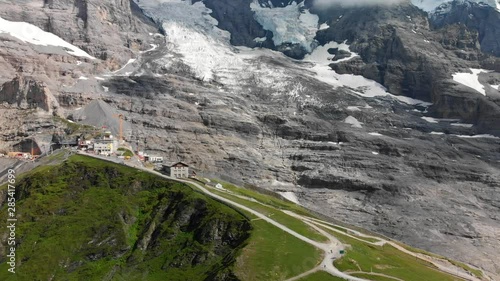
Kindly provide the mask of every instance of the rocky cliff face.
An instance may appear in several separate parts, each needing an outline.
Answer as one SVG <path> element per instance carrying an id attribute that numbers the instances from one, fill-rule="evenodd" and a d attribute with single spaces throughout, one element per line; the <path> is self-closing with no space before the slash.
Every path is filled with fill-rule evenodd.
<path id="1" fill-rule="evenodd" d="M 12 79 L 17 78 L 35 81 L 32 83 L 44 83 L 47 90 L 56 93 L 70 91 L 80 78 L 94 74 L 117 69 L 141 49 L 149 48 L 148 34 L 157 30 L 151 20 L 144 16 L 133 1 L 106 1 L 105 3 L 88 1 L 43 1 L 39 1 L 3 1 L 0 5 L 0 17 L 12 21 L 26 22 L 58 36 L 70 43 L 82 49 L 97 59 L 80 58 L 66 53 L 62 53 L 58 49 L 25 43 L 4 33 L 0 33 L 1 38 L 0 61 L 4 69 L 0 78 L 0 83 L 10 82 L 3 87 L 4 100 L 14 96 L 23 95 L 15 91 L 19 87 L 8 87 L 13 83 L 18 83 Z M 18 32 L 37 32 L 34 28 Z M 44 105 L 41 109 L 48 111 L 50 106 Z"/>
<path id="2" fill-rule="evenodd" d="M 88 79 L 96 80 L 93 76 L 118 69 L 138 52 L 150 48 L 149 44 L 154 41 L 149 34 L 159 32 L 154 23 L 142 13 L 138 6 L 132 1 L 58 1 L 29 0 L 25 1 L 1 1 L 0 6 L 0 18 L 13 22 L 26 22 L 34 26 L 23 26 L 17 32 L 28 39 L 31 34 L 35 37 L 44 31 L 52 33 L 85 51 L 96 59 L 76 56 L 66 52 L 63 48 L 58 48 L 45 44 L 31 44 L 23 41 L 10 34 L 0 32 L 0 65 L 2 69 L 0 76 L 0 101 L 5 103 L 2 107 L 4 118 L 0 122 L 5 129 L 4 133 L 7 137 L 3 138 L 2 149 L 20 139 L 11 135 L 10 126 L 19 130 L 13 134 L 29 134 L 23 122 L 33 123 L 29 127 L 43 127 L 45 122 L 51 122 L 51 116 L 64 113 L 60 106 L 78 107 L 104 90 L 97 90 Z M 26 115 L 25 110 L 38 111 L 35 115 L 13 123 L 7 120 Z"/>
<path id="3" fill-rule="evenodd" d="M 464 67 L 476 68 L 489 58 L 484 53 L 493 53 L 494 45 L 487 42 L 498 36 L 492 35 L 500 24 L 497 18 L 500 14 L 489 6 L 480 6 L 482 13 L 492 13 L 482 24 L 468 24 L 465 29 L 453 24 L 452 16 L 445 13 L 441 18 L 435 13 L 430 24 L 426 14 L 412 5 L 402 4 L 394 7 L 358 8 L 343 9 L 333 8 L 332 10 L 317 12 L 326 19 L 334 12 L 334 20 L 327 21 L 331 28 L 318 32 L 318 40 L 325 43 L 333 40 L 339 42 L 346 40 L 352 42 L 351 49 L 359 54 L 361 60 L 354 62 L 350 61 L 331 65 L 334 70 L 341 73 L 355 73 L 376 81 L 385 86 L 391 93 L 433 102 L 432 112 L 435 116 L 447 118 L 459 118 L 478 125 L 488 133 L 497 133 L 500 128 L 490 121 L 492 112 L 497 115 L 498 102 L 495 96 L 485 98 L 472 94 L 466 89 L 459 89 L 449 81 L 453 74 L 461 71 Z M 488 30 L 489 34 L 485 36 L 482 27 L 492 25 Z M 488 103 L 491 111 L 478 111 Z M 463 4 L 475 7 L 480 7 L 476 4 Z M 499 58 L 492 58 L 497 64 Z M 455 13 L 457 8 L 453 5 Z"/>
<path id="4" fill-rule="evenodd" d="M 479 3 L 474 3 L 466 1 L 454 1 L 440 6 L 430 14 L 431 23 L 434 29 L 449 28 L 452 26 L 462 26 L 473 32 L 477 33 L 475 37 L 479 45 L 482 52 L 497 56 L 500 56 L 500 43 L 497 41 L 500 36 L 500 13 L 490 6 Z"/>
<path id="5" fill-rule="evenodd" d="M 3 1 L 0 5 L 0 17 L 14 21 L 28 22 L 46 31 L 50 32 L 83 49 L 93 56 L 105 62 L 105 66 L 114 70 L 133 56 L 134 52 L 148 46 L 146 40 L 149 32 L 156 32 L 153 22 L 142 15 L 136 4 L 132 1 L 111 0 L 107 1 L 80 0 L 76 1 L 70 0 L 30 0 L 19 3 L 16 1 Z"/>
<path id="6" fill-rule="evenodd" d="M 8 104 L 18 106 L 16 107 L 25 109 L 29 108 L 40 108 L 48 112 L 58 108 L 59 106 L 55 98 L 46 86 L 35 80 L 30 79 L 26 79 L 23 77 L 16 77 L 11 81 L 3 84 L 0 89 L 0 102 L 5 102 Z"/>

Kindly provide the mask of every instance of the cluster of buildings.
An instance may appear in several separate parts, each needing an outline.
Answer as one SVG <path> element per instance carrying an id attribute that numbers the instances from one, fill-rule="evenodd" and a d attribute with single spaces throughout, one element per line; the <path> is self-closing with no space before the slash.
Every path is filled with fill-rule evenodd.
<path id="1" fill-rule="evenodd" d="M 153 156 L 145 153 L 141 151 L 139 151 L 137 156 L 138 156 L 141 161 L 145 162 L 156 163 L 156 164 L 160 165 L 162 164 L 164 160 L 163 157 L 157 156 Z"/>
<path id="2" fill-rule="evenodd" d="M 85 140 L 79 139 L 77 144 L 79 150 L 92 152 L 92 151 L 96 154 L 110 156 L 108 155 L 116 154 L 118 150 L 119 144 L 119 140 L 112 135 L 110 131 L 106 131 L 101 139 L 97 139 Z"/>
<path id="3" fill-rule="evenodd" d="M 16 158 L 20 160 L 33 160 L 37 158 L 39 156 L 32 155 L 31 153 L 23 152 L 8 152 L 7 155 L 3 154 L 0 154 L 0 157 L 3 157 Z"/>
<path id="4" fill-rule="evenodd" d="M 119 150 L 120 143 L 119 139 L 113 136 L 110 131 L 105 131 L 102 136 L 99 138 L 87 140 L 81 138 L 69 140 L 58 140 L 57 143 L 52 143 L 48 145 L 55 148 L 72 147 L 79 150 L 99 155 L 108 156 L 117 155 L 118 157 L 127 159 L 131 156 L 123 156 L 124 152 Z M 174 178 L 188 178 L 196 175 L 196 173 L 190 169 L 189 165 L 183 162 L 165 163 L 163 157 L 159 156 L 150 155 L 141 151 L 139 151 L 136 156 L 143 162 L 148 162 L 154 164 L 156 169 Z M 0 154 L 0 157 L 5 157 L 16 158 L 24 160 L 32 160 L 39 156 L 26 152 L 8 152 L 7 155 Z M 31 151 L 34 151 L 32 142 Z"/>

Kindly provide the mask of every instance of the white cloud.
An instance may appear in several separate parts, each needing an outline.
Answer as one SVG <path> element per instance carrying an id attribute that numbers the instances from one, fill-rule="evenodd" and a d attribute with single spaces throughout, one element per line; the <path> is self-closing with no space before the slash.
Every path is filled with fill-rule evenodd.
<path id="1" fill-rule="evenodd" d="M 371 5 L 390 5 L 405 2 L 405 0 L 315 0 L 314 3 L 315 6 L 323 8 L 334 5 L 352 6 Z"/>

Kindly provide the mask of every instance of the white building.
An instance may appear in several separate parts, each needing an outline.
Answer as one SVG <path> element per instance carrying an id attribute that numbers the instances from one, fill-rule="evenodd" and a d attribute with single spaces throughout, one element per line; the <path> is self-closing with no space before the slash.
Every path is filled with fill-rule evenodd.
<path id="1" fill-rule="evenodd" d="M 162 163 L 163 161 L 163 157 L 157 156 L 149 156 L 148 159 L 149 162 L 154 163 Z"/>
<path id="2" fill-rule="evenodd" d="M 118 146 L 118 141 L 115 139 L 101 139 L 95 141 L 93 147 L 94 151 L 98 154 L 105 155 L 109 155 L 117 152 Z"/>
<path id="3" fill-rule="evenodd" d="M 188 178 L 189 176 L 189 165 L 186 164 L 182 162 L 177 162 L 177 163 L 166 165 L 163 166 L 164 170 L 170 177 L 175 178 Z"/>

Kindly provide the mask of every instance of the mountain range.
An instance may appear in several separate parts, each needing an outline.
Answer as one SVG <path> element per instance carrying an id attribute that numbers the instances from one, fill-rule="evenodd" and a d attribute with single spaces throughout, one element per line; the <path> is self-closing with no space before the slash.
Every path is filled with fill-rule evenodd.
<path id="1" fill-rule="evenodd" d="M 77 0 L 2 0 L 0 4 L 0 148 L 5 151 L 35 135 L 49 138 L 70 126 L 58 118 L 98 127 L 112 115 L 104 109 L 110 106 L 126 117 L 126 139 L 143 150 L 174 160 L 182 160 L 197 168 L 199 175 L 260 187 L 296 197 L 301 205 L 320 213 L 483 268 L 495 278 L 500 278 L 499 252 L 500 210 L 500 15 L 498 1 L 414 1 L 212 0 Z"/>

